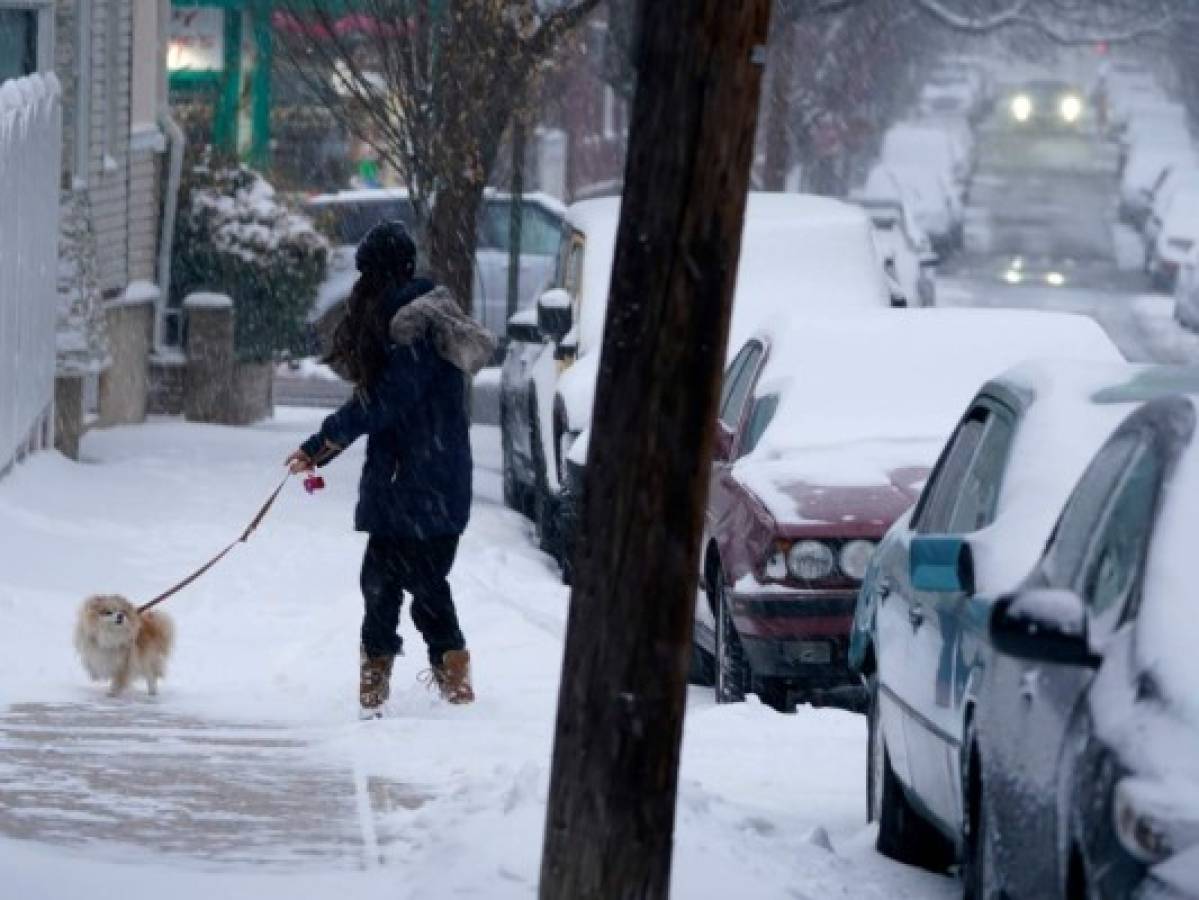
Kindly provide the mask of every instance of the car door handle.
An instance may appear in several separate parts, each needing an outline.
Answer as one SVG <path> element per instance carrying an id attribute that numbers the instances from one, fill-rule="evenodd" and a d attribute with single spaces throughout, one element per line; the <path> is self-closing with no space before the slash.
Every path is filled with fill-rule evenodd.
<path id="1" fill-rule="evenodd" d="M 923 624 L 925 616 L 924 609 L 921 604 L 917 603 L 909 607 L 908 615 L 910 624 L 914 630 L 918 630 Z"/>
<path id="2" fill-rule="evenodd" d="M 1029 669 L 1022 673 L 1020 681 L 1020 695 L 1025 702 L 1030 704 L 1036 700 L 1038 694 L 1039 678 L 1039 670 L 1035 669 Z"/>
<path id="3" fill-rule="evenodd" d="M 895 583 L 893 579 L 889 577 L 881 578 L 877 586 L 877 593 L 880 601 L 884 601 L 894 593 L 895 589 Z"/>

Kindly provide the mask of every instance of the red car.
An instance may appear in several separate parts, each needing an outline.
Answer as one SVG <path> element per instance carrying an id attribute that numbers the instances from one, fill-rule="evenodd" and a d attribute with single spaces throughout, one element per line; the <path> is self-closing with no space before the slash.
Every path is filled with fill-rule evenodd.
<path id="1" fill-rule="evenodd" d="M 736 702 L 752 691 L 777 710 L 792 710 L 797 702 L 832 703 L 858 708 L 864 698 L 860 681 L 847 667 L 846 652 L 856 597 L 878 541 L 915 500 L 960 412 L 985 380 L 1027 358 L 1061 356 L 1065 347 L 1105 338 L 1094 321 L 1077 316 L 1037 312 L 946 309 L 860 313 L 826 317 L 791 317 L 785 327 L 754 337 L 741 348 L 727 370 L 719 414 L 716 458 L 711 477 L 694 636 L 693 681 L 715 685 L 717 702 Z"/>

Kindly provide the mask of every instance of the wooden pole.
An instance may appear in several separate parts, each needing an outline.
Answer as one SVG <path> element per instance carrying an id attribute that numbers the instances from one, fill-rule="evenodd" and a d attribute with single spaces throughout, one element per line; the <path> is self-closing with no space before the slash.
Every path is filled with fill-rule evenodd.
<path id="1" fill-rule="evenodd" d="M 641 27 L 626 177 L 582 505 L 576 569 L 560 694 L 540 888 L 541 900 L 659 898 L 668 896 L 679 755 L 699 562 L 699 546 L 755 130 L 771 0 L 677 0 L 640 3 Z"/>
<path id="2" fill-rule="evenodd" d="M 505 324 L 517 311 L 519 292 L 521 265 L 524 179 L 526 148 L 526 116 L 522 107 L 515 112 L 512 122 L 511 150 L 512 154 L 512 171 L 510 193 L 509 239 L 509 266 L 507 284 L 507 298 Z"/>

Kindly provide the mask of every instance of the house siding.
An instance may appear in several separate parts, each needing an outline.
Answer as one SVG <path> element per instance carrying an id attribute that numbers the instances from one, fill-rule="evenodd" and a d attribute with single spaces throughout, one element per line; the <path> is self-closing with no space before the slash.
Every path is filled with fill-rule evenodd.
<path id="1" fill-rule="evenodd" d="M 154 178 L 145 176 L 144 170 L 153 171 L 154 160 L 133 160 L 129 150 L 132 34 L 132 0 L 91 0 L 88 114 L 86 169 L 78 172 L 79 61 L 78 0 L 58 0 L 56 63 L 64 89 L 64 187 L 83 186 L 89 192 L 98 252 L 100 287 L 104 297 L 117 297 L 134 277 L 147 277 L 145 258 L 154 252 L 145 250 L 145 223 L 137 234 L 132 233 L 134 209 L 154 208 Z M 149 187 L 149 198 L 133 197 L 135 187 Z"/>

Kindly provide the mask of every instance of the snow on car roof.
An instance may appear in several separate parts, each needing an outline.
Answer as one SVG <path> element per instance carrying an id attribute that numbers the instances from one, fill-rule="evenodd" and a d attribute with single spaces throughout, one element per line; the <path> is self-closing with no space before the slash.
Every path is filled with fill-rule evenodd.
<path id="1" fill-rule="evenodd" d="M 762 335 L 769 344 L 767 363 L 757 383 L 754 397 L 779 396 L 777 411 L 752 452 L 737 464 L 737 475 L 780 520 L 789 520 L 793 505 L 781 486 L 800 476 L 811 484 L 887 484 L 890 471 L 903 467 L 930 467 L 964 411 L 983 383 L 1025 358 L 1067 353 L 1077 359 L 1109 362 L 1121 358 L 1109 339 L 1092 319 L 1068 314 L 1029 311 L 932 309 L 801 317 Z"/>
<path id="2" fill-rule="evenodd" d="M 1186 713 L 1192 728 L 1199 729 L 1199 696 L 1194 689 L 1199 680 L 1199 656 L 1194 652 L 1199 645 L 1199 601 L 1194 592 L 1194 548 L 1199 529 L 1199 440 L 1193 439 L 1183 453 L 1171 482 L 1167 485 L 1149 553 L 1138 627 L 1136 654 L 1140 668 L 1153 672 L 1171 704 Z M 1192 407 L 1197 402 L 1192 394 Z"/>
<path id="3" fill-rule="evenodd" d="M 887 306 L 889 296 L 874 249 L 869 220 L 861 209 L 835 199 L 798 194 L 756 192 L 749 194 L 736 289 L 731 345 L 749 333 L 769 314 L 782 308 L 859 308 Z M 567 213 L 567 222 L 586 236 L 579 329 L 580 353 L 596 352 L 601 345 L 620 208 L 620 198 L 599 198 L 574 204 Z"/>
<path id="4" fill-rule="evenodd" d="M 1092 318 L 1069 314 L 1017 310 L 929 309 L 798 316 L 764 334 L 769 346 L 768 361 L 758 381 L 755 396 L 780 395 L 779 410 L 757 446 L 756 455 L 782 455 L 792 449 L 886 438 L 947 437 L 972 397 L 983 383 L 1025 359 L 1065 354 L 1074 359 L 1107 362 L 1120 361 L 1119 352 Z"/>
<path id="5" fill-rule="evenodd" d="M 305 199 L 305 205 L 320 206 L 354 203 L 365 203 L 401 199 L 406 199 L 409 195 L 408 189 L 401 187 L 382 187 L 347 189 L 313 196 Z M 566 216 L 567 207 L 559 200 L 551 195 L 541 192 L 526 192 L 521 195 L 524 201 L 541 205 L 560 216 Z M 509 200 L 512 196 L 509 192 L 488 188 L 484 192 L 484 199 Z"/>

